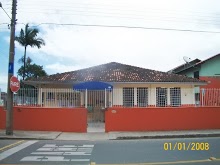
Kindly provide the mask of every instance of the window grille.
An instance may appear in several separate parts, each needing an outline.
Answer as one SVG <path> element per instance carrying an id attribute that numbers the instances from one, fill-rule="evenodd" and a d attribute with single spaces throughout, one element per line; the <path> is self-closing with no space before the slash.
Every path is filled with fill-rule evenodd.
<path id="1" fill-rule="evenodd" d="M 123 88 L 123 106 L 129 107 L 133 107 L 134 105 L 134 88 Z"/>
<path id="2" fill-rule="evenodd" d="M 176 88 L 170 88 L 170 105 L 173 106 L 181 106 L 181 89 L 178 87 L 174 87 Z"/>
<path id="3" fill-rule="evenodd" d="M 156 106 L 159 107 L 163 107 L 167 106 L 167 88 L 163 88 L 157 87 L 156 90 Z"/>
<path id="4" fill-rule="evenodd" d="M 137 88 L 137 101 L 138 107 L 144 107 L 148 106 L 148 88 Z"/>
<path id="5" fill-rule="evenodd" d="M 55 98 L 55 97 L 53 92 L 48 92 L 47 95 L 47 100 L 54 100 Z"/>

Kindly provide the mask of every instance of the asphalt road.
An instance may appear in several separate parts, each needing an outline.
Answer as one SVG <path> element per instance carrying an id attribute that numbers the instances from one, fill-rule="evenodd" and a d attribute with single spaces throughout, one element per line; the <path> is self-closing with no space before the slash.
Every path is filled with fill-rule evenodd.
<path id="1" fill-rule="evenodd" d="M 146 165 L 155 164 L 194 164 L 209 165 L 220 164 L 220 138 L 179 138 L 177 139 L 159 139 L 137 140 L 123 140 L 101 141 L 58 141 L 50 140 L 32 141 L 24 140 L 26 141 L 0 140 L 0 165 L 5 164 L 76 164 L 89 164 L 94 161 L 97 164 L 134 164 L 145 163 Z M 14 146 L 9 146 L 9 144 L 15 144 Z"/>

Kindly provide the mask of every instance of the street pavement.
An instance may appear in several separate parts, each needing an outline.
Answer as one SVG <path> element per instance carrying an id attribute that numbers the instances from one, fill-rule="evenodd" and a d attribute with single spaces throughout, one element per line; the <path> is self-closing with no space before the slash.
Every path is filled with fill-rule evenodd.
<path id="1" fill-rule="evenodd" d="M 205 164 L 215 165 L 220 164 L 220 137 L 205 137 L 201 138 L 173 138 L 165 139 L 167 138 L 159 139 L 113 140 L 97 140 L 93 141 L 65 140 L 16 140 L 0 139 L 0 165 L 7 164 L 48 164 L 94 164 L 92 165 L 99 164 L 138 164 L 143 163 L 140 165 L 161 164 L 192 164 L 207 165 Z M 9 143 L 17 145 L 7 147 Z M 4 146 L 4 150 L 1 150 L 2 146 Z"/>

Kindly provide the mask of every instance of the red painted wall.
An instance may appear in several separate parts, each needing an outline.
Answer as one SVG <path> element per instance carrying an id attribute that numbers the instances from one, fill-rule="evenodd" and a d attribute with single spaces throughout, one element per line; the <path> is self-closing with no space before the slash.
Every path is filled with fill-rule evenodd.
<path id="1" fill-rule="evenodd" d="M 204 88 L 205 89 L 205 93 L 202 95 L 200 95 L 200 103 L 205 106 L 220 106 L 220 77 L 200 77 L 201 80 L 204 80 L 208 82 L 208 84 L 204 86 L 200 86 L 200 89 Z M 201 90 L 200 93 L 202 92 Z"/>
<path id="2" fill-rule="evenodd" d="M 6 125 L 6 111 L 2 109 L 4 108 L 2 107 L 0 107 L 0 129 L 5 129 Z"/>
<path id="3" fill-rule="evenodd" d="M 115 108 L 110 108 L 106 111 L 105 118 L 105 124 L 106 132 L 115 131 L 154 131 L 177 130 L 195 130 L 216 129 L 220 129 L 220 118 L 219 120 L 220 112 L 220 107 L 189 107 L 167 108 L 119 108 L 113 107 Z M 112 113 L 112 110 L 115 111 L 115 113 Z"/>
<path id="4" fill-rule="evenodd" d="M 14 110 L 14 130 L 19 130 L 50 131 L 54 131 L 73 132 L 86 132 L 87 130 L 87 110 L 84 108 L 49 108 L 29 107 L 15 107 Z M 5 112 L 1 106 L 0 109 L 0 129 L 5 129 L 5 124 L 6 110 Z"/>
<path id="5" fill-rule="evenodd" d="M 199 87 L 202 88 L 220 88 L 220 77 L 200 77 L 201 80 L 204 80 L 208 82 L 208 84 L 204 86 Z"/>

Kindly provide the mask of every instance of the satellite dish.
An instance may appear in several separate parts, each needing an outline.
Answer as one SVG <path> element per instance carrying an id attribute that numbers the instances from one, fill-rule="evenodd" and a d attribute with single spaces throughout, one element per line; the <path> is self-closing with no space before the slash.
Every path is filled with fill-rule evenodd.
<path id="1" fill-rule="evenodd" d="M 191 60 L 192 59 L 186 56 L 184 56 L 183 59 L 186 63 L 189 63 Z"/>

